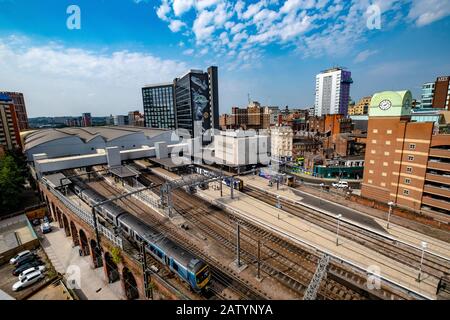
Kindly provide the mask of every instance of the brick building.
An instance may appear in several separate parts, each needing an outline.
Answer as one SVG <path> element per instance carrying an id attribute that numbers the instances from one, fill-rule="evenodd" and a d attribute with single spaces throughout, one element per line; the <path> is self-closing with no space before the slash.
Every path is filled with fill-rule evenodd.
<path id="1" fill-rule="evenodd" d="M 444 109 L 449 110 L 450 98 L 450 76 L 441 76 L 443 77 L 438 77 L 435 83 L 434 88 L 434 93 L 432 103 L 432 107 L 435 108 Z"/>
<path id="2" fill-rule="evenodd" d="M 393 92 L 389 91 L 375 94 L 370 105 L 365 161 L 364 180 L 361 191 L 362 196 L 386 203 L 391 201 L 402 207 L 417 211 L 448 214 L 450 210 L 450 135 L 439 133 L 433 122 L 411 122 L 411 106 L 412 98 L 410 91 Z"/>
<path id="3" fill-rule="evenodd" d="M 15 116 L 17 120 L 18 124 L 19 130 L 22 131 L 29 129 L 28 117 L 27 114 L 24 97 L 22 93 L 16 92 L 0 92 L 0 94 L 3 94 L 8 96 L 12 99 L 14 107 Z"/>
<path id="4" fill-rule="evenodd" d="M 372 97 L 370 96 L 368 97 L 363 97 L 358 103 L 351 106 L 349 106 L 348 113 L 348 115 L 363 115 L 368 113 L 368 109 L 370 105 L 370 102 Z"/>
<path id="5" fill-rule="evenodd" d="M 0 144 L 2 147 L 3 151 L 17 149 L 21 148 L 21 143 L 19 121 L 16 114 L 14 102 L 10 96 L 5 94 L 0 93 Z"/>

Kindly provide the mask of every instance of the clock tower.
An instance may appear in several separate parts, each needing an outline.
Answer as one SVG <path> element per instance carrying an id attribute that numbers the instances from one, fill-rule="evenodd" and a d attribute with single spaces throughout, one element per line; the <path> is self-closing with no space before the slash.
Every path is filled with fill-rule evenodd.
<path id="1" fill-rule="evenodd" d="M 398 174 L 403 155 L 405 131 L 411 117 L 411 108 L 412 96 L 410 91 L 407 90 L 403 91 L 386 91 L 377 93 L 372 97 L 369 112 L 368 130 L 367 134 L 364 175 L 362 186 L 362 195 L 368 198 L 376 199 L 385 203 L 392 201 L 399 201 L 395 198 L 396 190 L 395 179 L 398 179 Z"/>
<path id="2" fill-rule="evenodd" d="M 411 116 L 411 109 L 412 97 L 411 93 L 408 89 L 407 91 L 388 91 L 377 93 L 372 97 L 371 102 L 369 109 L 369 117 L 396 117 Z"/>

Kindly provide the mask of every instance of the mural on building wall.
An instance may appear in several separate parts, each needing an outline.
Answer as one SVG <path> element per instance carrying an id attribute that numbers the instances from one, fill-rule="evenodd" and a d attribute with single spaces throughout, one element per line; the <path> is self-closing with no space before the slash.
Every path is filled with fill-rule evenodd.
<path id="1" fill-rule="evenodd" d="M 202 129 L 205 130 L 210 129 L 211 126 L 210 121 L 210 102 L 208 98 L 209 97 L 208 86 L 207 84 L 208 82 L 207 74 L 197 74 L 191 76 L 191 86 L 193 109 L 193 113 L 194 121 L 197 122 L 197 121 L 202 123 Z"/>

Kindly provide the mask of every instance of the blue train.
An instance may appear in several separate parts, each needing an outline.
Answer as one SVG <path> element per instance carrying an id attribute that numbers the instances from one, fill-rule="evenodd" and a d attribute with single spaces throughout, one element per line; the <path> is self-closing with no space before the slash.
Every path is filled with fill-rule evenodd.
<path id="1" fill-rule="evenodd" d="M 182 248 L 153 228 L 125 210 L 110 201 L 109 203 L 95 207 L 97 215 L 115 226 L 130 240 L 138 244 L 145 242 L 147 252 L 167 267 L 183 281 L 187 283 L 195 292 L 200 292 L 207 288 L 211 276 L 209 266 L 203 261 Z M 92 189 L 86 188 L 83 183 L 76 179 L 71 179 L 74 192 L 90 206 L 95 205 L 107 199 Z"/>

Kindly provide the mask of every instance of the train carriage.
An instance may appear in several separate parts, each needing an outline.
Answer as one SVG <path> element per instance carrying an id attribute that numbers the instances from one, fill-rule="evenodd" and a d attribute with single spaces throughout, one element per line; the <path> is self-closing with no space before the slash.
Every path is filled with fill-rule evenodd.
<path id="1" fill-rule="evenodd" d="M 96 212 L 104 219 L 108 221 L 116 227 L 120 232 L 139 245 L 145 241 L 147 251 L 158 260 L 165 265 L 181 279 L 187 283 L 194 291 L 199 292 L 206 287 L 210 279 L 210 275 L 208 265 L 187 251 L 183 249 L 159 232 L 139 219 L 112 202 L 109 202 L 96 207 Z M 75 193 L 82 199 L 91 206 L 107 199 L 95 191 L 84 187 L 81 182 L 75 179 L 73 186 Z"/>

